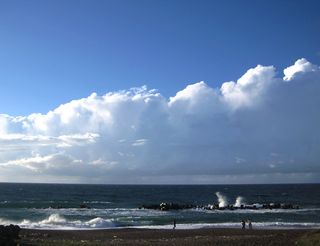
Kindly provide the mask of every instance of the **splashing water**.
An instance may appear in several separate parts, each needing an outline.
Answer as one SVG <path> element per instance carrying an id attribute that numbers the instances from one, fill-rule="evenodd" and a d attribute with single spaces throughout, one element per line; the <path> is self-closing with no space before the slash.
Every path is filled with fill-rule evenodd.
<path id="1" fill-rule="evenodd" d="M 234 206 L 235 207 L 241 207 L 241 205 L 245 205 L 244 198 L 240 196 L 239 195 L 236 199 Z"/>
<path id="2" fill-rule="evenodd" d="M 226 197 L 219 192 L 216 192 L 216 195 L 218 199 L 219 205 L 219 207 L 226 207 L 228 206 L 228 202 Z"/>
<path id="3" fill-rule="evenodd" d="M 46 224 L 57 224 L 66 223 L 66 219 L 60 215 L 58 214 L 53 214 L 49 216 L 49 218 L 43 220 L 39 223 Z"/>

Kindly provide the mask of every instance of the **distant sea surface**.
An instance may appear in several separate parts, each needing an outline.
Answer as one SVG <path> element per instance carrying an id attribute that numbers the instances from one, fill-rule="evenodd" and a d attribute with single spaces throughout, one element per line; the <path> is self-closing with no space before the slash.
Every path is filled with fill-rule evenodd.
<path id="1" fill-rule="evenodd" d="M 23 228 L 44 229 L 91 229 L 132 227 L 139 228 L 172 228 L 174 218 L 177 223 L 177 228 L 230 227 L 240 227 L 240 221 L 250 219 L 253 223 L 253 228 L 320 228 L 320 184 L 257 185 L 82 185 L 60 184 L 32 184 L 0 183 L 0 224 L 17 224 Z M 229 204 L 233 204 L 240 195 L 245 204 L 262 203 L 287 203 L 300 206 L 300 209 L 275 209 L 215 210 L 196 209 L 161 211 L 157 210 L 139 209 L 142 204 L 158 204 L 162 202 L 168 202 L 203 205 L 218 203 L 216 192 L 221 193 Z M 79 208 L 84 205 L 91 208 Z"/>

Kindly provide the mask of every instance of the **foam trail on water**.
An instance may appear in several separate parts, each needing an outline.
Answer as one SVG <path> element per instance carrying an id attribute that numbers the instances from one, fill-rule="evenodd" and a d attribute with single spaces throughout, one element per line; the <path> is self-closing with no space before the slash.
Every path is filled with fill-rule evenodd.
<path id="1" fill-rule="evenodd" d="M 241 205 L 245 205 L 244 198 L 240 196 L 239 195 L 236 199 L 236 201 L 234 205 L 234 207 L 241 207 Z"/>
<path id="2" fill-rule="evenodd" d="M 219 205 L 219 207 L 226 207 L 228 206 L 228 202 L 226 197 L 219 192 L 216 192 L 216 195 L 218 199 Z"/>

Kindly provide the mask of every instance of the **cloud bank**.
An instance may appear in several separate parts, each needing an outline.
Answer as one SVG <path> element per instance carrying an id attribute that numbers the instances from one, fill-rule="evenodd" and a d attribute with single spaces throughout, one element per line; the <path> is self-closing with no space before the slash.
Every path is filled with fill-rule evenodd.
<path id="1" fill-rule="evenodd" d="M 223 83 L 220 88 L 212 88 L 203 82 L 192 84 L 167 99 L 156 90 L 148 90 L 146 86 L 110 93 L 100 96 L 94 93 L 87 97 L 63 104 L 45 114 L 34 114 L 23 116 L 0 115 L 0 181 L 41 182 L 123 183 L 236 183 L 279 182 L 312 182 L 319 181 L 320 175 L 320 67 L 312 64 L 303 58 L 284 70 L 282 78 L 273 66 L 264 66 L 260 65 L 250 69 L 238 80 Z"/>

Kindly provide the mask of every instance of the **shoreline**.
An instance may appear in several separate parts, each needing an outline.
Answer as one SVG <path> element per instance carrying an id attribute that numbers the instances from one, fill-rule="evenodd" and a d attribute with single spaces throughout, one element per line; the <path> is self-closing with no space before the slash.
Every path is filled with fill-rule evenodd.
<path id="1" fill-rule="evenodd" d="M 279 226 L 279 227 L 268 226 L 262 227 L 256 226 L 252 229 L 247 228 L 241 229 L 241 226 L 233 227 L 215 226 L 183 227 L 179 227 L 179 224 L 174 230 L 172 225 L 166 226 L 136 226 L 120 227 L 98 228 L 85 228 L 87 227 L 79 228 L 70 228 L 66 227 L 56 228 L 45 228 L 47 227 L 39 228 L 31 228 L 21 227 L 20 226 L 21 230 L 44 231 L 97 231 L 102 230 L 106 231 L 129 230 L 151 230 L 160 231 L 183 230 L 187 231 L 198 230 L 220 230 L 224 229 L 229 230 L 236 230 L 240 229 L 250 231 L 250 230 L 269 231 L 297 230 L 307 230 L 305 231 L 314 230 L 320 230 L 320 226 L 314 227 L 283 227 Z"/>
<path id="2" fill-rule="evenodd" d="M 128 229 L 147 230 L 173 230 L 173 224 L 157 225 L 141 225 L 121 226 L 99 227 L 76 227 L 68 226 L 46 227 L 47 226 L 39 227 L 32 227 L 22 226 L 18 223 L 21 229 L 28 230 L 50 230 L 57 231 L 55 230 L 78 231 L 82 231 L 89 230 L 87 231 L 102 230 L 124 230 Z M 277 222 L 259 222 L 252 222 L 252 229 L 249 228 L 247 223 L 245 230 L 308 230 L 320 230 L 320 223 L 307 222 L 301 223 L 289 223 L 284 222 L 277 224 Z M 229 222 L 227 223 L 177 223 L 175 230 L 191 230 L 212 229 L 210 230 L 219 229 L 241 229 L 241 222 Z"/>
<path id="3" fill-rule="evenodd" d="M 253 229 L 223 228 L 182 229 L 148 229 L 126 228 L 110 229 L 78 230 L 54 230 L 32 229 L 22 229 L 20 232 L 20 237 L 19 241 L 20 245 L 76 245 L 80 244 L 87 245 L 169 245 L 239 245 L 309 245 L 314 242 L 320 243 L 320 229 Z"/>

